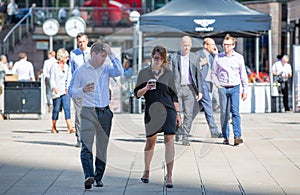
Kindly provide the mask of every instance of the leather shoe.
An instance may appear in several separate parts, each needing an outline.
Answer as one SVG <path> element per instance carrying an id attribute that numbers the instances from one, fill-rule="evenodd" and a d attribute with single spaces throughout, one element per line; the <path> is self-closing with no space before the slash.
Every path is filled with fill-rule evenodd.
<path id="1" fill-rule="evenodd" d="M 219 132 L 215 134 L 211 134 L 211 138 L 222 138 L 223 137 L 222 133 Z"/>
<path id="2" fill-rule="evenodd" d="M 227 138 L 225 138 L 223 142 L 223 144 L 228 145 L 229 145 L 229 139 Z"/>
<path id="3" fill-rule="evenodd" d="M 94 184 L 94 177 L 89 177 L 85 179 L 84 184 L 85 189 L 91 189 L 92 187 L 93 182 Z"/>
<path id="4" fill-rule="evenodd" d="M 234 145 L 236 146 L 242 143 L 243 143 L 243 139 L 239 138 L 235 138 L 234 141 Z"/>
<path id="5" fill-rule="evenodd" d="M 96 187 L 103 187 L 103 182 L 101 181 L 95 181 L 97 182 L 93 185 Z"/>
<path id="6" fill-rule="evenodd" d="M 141 181 L 144 183 L 149 183 L 149 179 L 147 178 L 141 178 Z"/>

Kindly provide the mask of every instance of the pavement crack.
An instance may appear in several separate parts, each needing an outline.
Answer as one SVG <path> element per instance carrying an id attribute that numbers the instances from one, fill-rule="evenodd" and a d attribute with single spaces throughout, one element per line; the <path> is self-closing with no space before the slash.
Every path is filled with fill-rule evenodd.
<path id="1" fill-rule="evenodd" d="M 7 192 L 15 186 L 13 185 L 15 185 L 24 178 L 27 174 L 33 170 L 33 167 L 31 168 L 21 177 L 7 189 L 3 194 L 9 193 Z"/>
<path id="2" fill-rule="evenodd" d="M 46 194 L 48 191 L 54 184 L 62 174 L 64 171 L 63 169 L 61 172 L 60 170 L 60 172 L 57 176 L 49 186 L 45 191 L 43 194 Z"/>
<path id="3" fill-rule="evenodd" d="M 194 147 L 192 145 L 192 149 L 193 151 L 194 157 L 196 164 L 199 177 L 200 183 L 201 193 L 202 195 L 206 195 L 205 185 L 204 185 L 201 174 L 200 169 L 199 162 L 198 164 L 196 152 Z"/>

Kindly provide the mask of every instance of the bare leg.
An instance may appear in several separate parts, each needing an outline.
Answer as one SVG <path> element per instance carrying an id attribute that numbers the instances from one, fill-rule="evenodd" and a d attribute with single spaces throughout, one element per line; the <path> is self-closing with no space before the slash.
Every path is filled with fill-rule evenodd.
<path id="1" fill-rule="evenodd" d="M 56 120 L 52 120 L 52 133 L 58 133 L 58 132 L 56 128 L 56 123 L 57 121 Z"/>
<path id="2" fill-rule="evenodd" d="M 150 166 L 154 151 L 154 148 L 156 143 L 157 135 L 155 135 L 151 137 L 147 137 L 146 142 L 146 144 L 144 150 L 144 161 L 145 167 L 144 172 L 142 178 L 149 179 L 150 170 Z"/>
<path id="3" fill-rule="evenodd" d="M 68 133 L 74 133 L 75 132 L 73 128 L 72 127 L 70 119 L 66 119 L 67 129 L 68 127 Z"/>
<path id="4" fill-rule="evenodd" d="M 165 152 L 165 158 L 167 166 L 166 184 L 172 184 L 172 174 L 174 162 L 175 149 L 174 146 L 174 135 L 166 135 L 164 136 Z"/>

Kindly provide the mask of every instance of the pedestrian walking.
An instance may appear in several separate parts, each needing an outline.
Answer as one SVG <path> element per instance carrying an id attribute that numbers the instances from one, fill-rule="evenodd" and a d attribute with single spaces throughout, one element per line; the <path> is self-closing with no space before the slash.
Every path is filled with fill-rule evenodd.
<path id="1" fill-rule="evenodd" d="M 144 160 L 145 166 L 143 175 L 141 179 L 142 183 L 149 183 L 151 161 L 153 156 L 157 138 L 157 133 L 164 132 L 165 155 L 167 168 L 167 174 L 165 177 L 165 186 L 169 188 L 173 188 L 172 177 L 175 150 L 174 147 L 174 136 L 176 132 L 176 125 L 180 124 L 181 120 L 179 112 L 179 107 L 177 94 L 174 82 L 174 76 L 172 72 L 168 70 L 167 51 L 163 46 L 155 46 L 152 51 L 151 56 L 152 60 L 152 64 L 146 67 L 139 72 L 137 82 L 137 86 L 134 90 L 135 96 L 138 98 L 145 96 L 145 113 L 144 120 L 146 131 L 146 142 L 144 150 Z"/>
<path id="2" fill-rule="evenodd" d="M 57 51 L 57 62 L 51 66 L 50 75 L 50 84 L 52 91 L 53 108 L 52 111 L 52 133 L 59 133 L 56 126 L 57 121 L 59 116 L 61 106 L 64 110 L 65 118 L 68 130 L 68 133 L 74 133 L 74 129 L 72 127 L 71 123 L 70 98 L 67 87 L 65 82 L 68 72 L 69 74 L 68 68 L 69 68 L 67 64 L 65 63 L 69 60 L 69 55 L 68 51 L 63 48 L 62 48 Z"/>
<path id="3" fill-rule="evenodd" d="M 47 102 L 48 112 L 51 112 L 52 102 L 52 90 L 50 84 L 50 72 L 52 65 L 56 63 L 56 57 L 55 59 L 56 52 L 52 50 L 48 52 L 48 59 L 44 61 L 43 68 L 43 74 L 45 82 L 46 92 L 46 98 Z"/>
<path id="4" fill-rule="evenodd" d="M 237 53 L 234 49 L 236 45 L 236 38 L 232 37 L 231 35 L 227 34 L 223 41 L 223 46 L 224 52 L 219 53 L 217 57 L 216 56 L 213 63 L 212 74 L 212 79 L 218 90 L 220 101 L 220 117 L 222 132 L 224 140 L 223 143 L 228 145 L 229 143 L 230 130 L 229 126 L 230 112 L 232 113 L 232 120 L 234 139 L 234 145 L 238 145 L 243 143 L 241 128 L 241 120 L 239 112 L 240 98 L 244 101 L 247 97 L 248 83 L 248 79 L 245 67 L 244 58 L 241 54 Z"/>
<path id="5" fill-rule="evenodd" d="M 87 34 L 83 33 L 79 33 L 76 38 L 77 40 L 78 48 L 75 49 L 70 52 L 69 67 L 71 68 L 68 70 L 72 73 L 67 75 L 71 75 L 71 77 L 67 77 L 66 81 L 68 88 L 73 74 L 76 69 L 86 63 L 90 58 L 90 47 L 88 47 L 89 40 Z M 75 144 L 76 148 L 81 146 L 80 133 L 80 114 L 82 102 L 82 98 L 80 97 L 73 97 L 72 100 L 74 106 L 75 112 L 75 127 L 77 143 Z"/>
<path id="6" fill-rule="evenodd" d="M 175 80 L 175 86 L 178 93 L 178 99 L 180 107 L 180 110 L 183 114 L 183 121 L 176 134 L 176 141 L 179 141 L 181 134 L 182 136 L 182 144 L 189 147 L 190 143 L 188 137 L 191 130 L 192 122 L 195 116 L 196 111 L 198 114 L 198 102 L 202 97 L 202 81 L 199 63 L 199 58 L 195 53 L 190 52 L 192 45 L 192 39 L 188 36 L 183 36 L 181 42 L 181 50 L 175 53 L 170 55 L 170 68 L 173 72 Z"/>
<path id="7" fill-rule="evenodd" d="M 203 41 L 203 49 L 198 52 L 197 51 L 197 55 L 200 57 L 200 62 L 202 78 L 202 94 L 203 94 L 202 98 L 199 102 L 199 107 L 201 111 L 202 107 L 204 109 L 205 117 L 209 127 L 212 139 L 213 138 L 222 138 L 222 134 L 218 129 L 217 125 L 216 125 L 213 113 L 212 101 L 210 95 L 212 82 L 211 77 L 211 70 L 214 58 L 218 53 L 218 51 L 215 42 L 212 38 L 205 38 Z"/>
<path id="8" fill-rule="evenodd" d="M 109 45 L 100 42 L 96 42 L 91 47 L 90 53 L 91 57 L 86 63 L 75 70 L 70 84 L 69 91 L 72 98 L 82 98 L 82 106 L 80 114 L 81 123 L 80 128 L 81 141 L 82 145 L 81 150 L 81 161 L 85 179 L 84 184 L 84 189 L 91 189 L 95 181 L 95 187 L 102 187 L 103 183 L 102 181 L 106 166 L 107 150 L 112 123 L 113 114 L 109 107 L 110 101 L 109 82 L 111 77 L 117 77 L 121 75 L 123 71 L 122 65 L 119 59 L 113 54 Z M 96 149 L 95 170 L 93 164 L 93 149 L 94 137 L 96 137 Z M 112 66 L 106 59 L 107 55 L 112 63 Z"/>

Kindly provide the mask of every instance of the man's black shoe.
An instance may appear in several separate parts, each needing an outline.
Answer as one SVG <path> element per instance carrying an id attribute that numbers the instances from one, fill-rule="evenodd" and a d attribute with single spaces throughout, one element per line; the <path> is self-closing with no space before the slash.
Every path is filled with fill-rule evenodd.
<path id="1" fill-rule="evenodd" d="M 223 142 L 223 144 L 228 145 L 229 145 L 229 139 L 227 138 L 225 138 Z"/>
<path id="2" fill-rule="evenodd" d="M 85 189 L 87 190 L 92 188 L 92 184 L 93 184 L 95 180 L 94 181 L 94 177 L 89 177 L 85 179 L 84 184 Z"/>
<path id="3" fill-rule="evenodd" d="M 101 181 L 95 181 L 97 182 L 93 185 L 96 187 L 103 187 L 103 182 Z"/>

